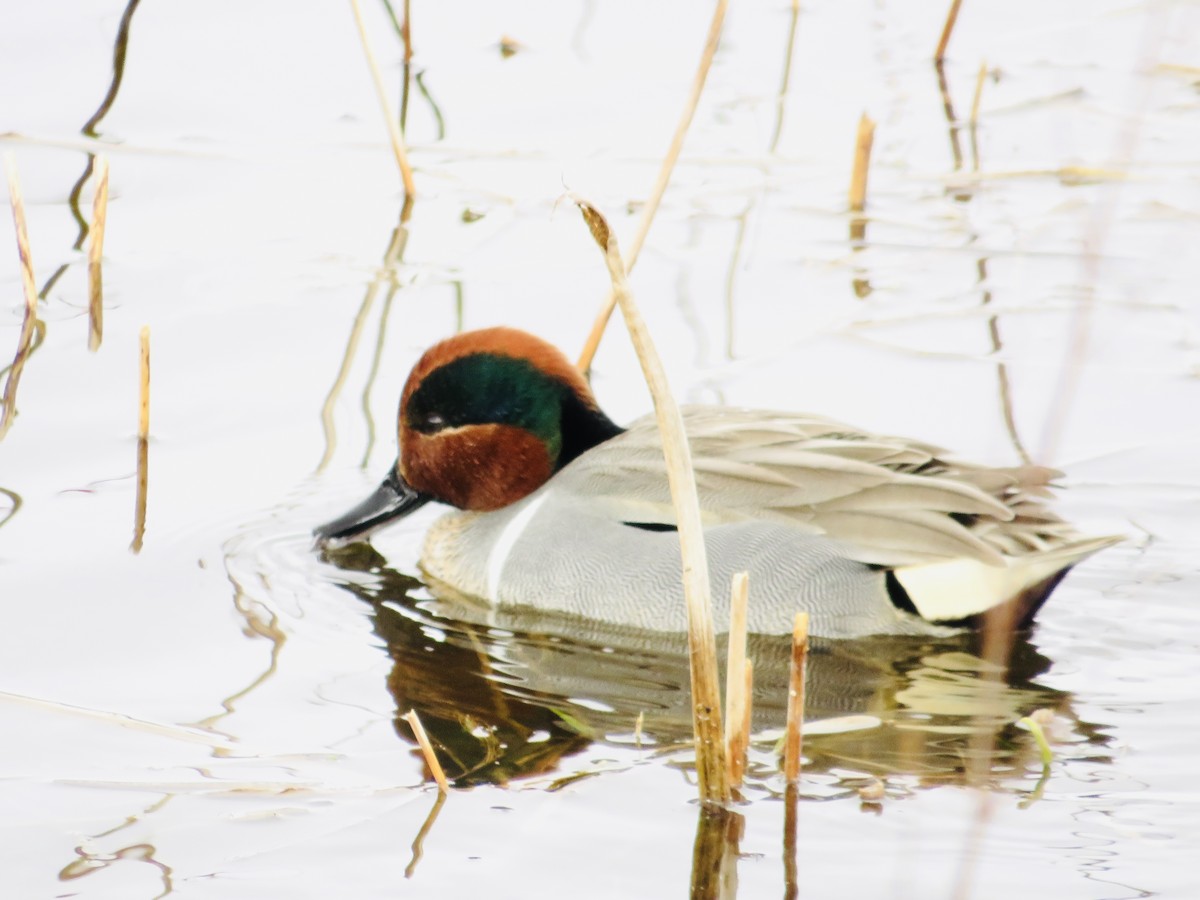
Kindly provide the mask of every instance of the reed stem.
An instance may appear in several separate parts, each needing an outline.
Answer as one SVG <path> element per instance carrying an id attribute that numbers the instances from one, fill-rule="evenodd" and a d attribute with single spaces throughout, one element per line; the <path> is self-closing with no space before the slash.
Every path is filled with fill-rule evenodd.
<path id="1" fill-rule="evenodd" d="M 14 161 L 7 153 L 4 159 L 16 236 L 25 306 L 24 316 L 13 361 L 9 368 L 0 411 L 0 440 L 6 435 L 15 416 L 17 387 L 26 361 L 31 351 L 31 345 L 37 324 L 37 291 L 34 275 L 23 201 Z"/>
<path id="2" fill-rule="evenodd" d="M 150 331 L 148 326 L 143 326 L 139 335 L 139 403 L 136 488 L 134 534 L 130 547 L 132 552 L 139 553 L 142 548 L 145 534 L 148 488 L 148 456 L 150 385 Z"/>
<path id="3" fill-rule="evenodd" d="M 393 151 L 401 176 L 407 198 L 415 198 L 415 188 L 412 171 L 403 137 L 398 123 L 391 112 L 391 106 L 380 70 L 371 46 L 358 0 L 350 0 L 363 49 L 383 114 Z"/>
<path id="4" fill-rule="evenodd" d="M 856 138 L 853 169 L 849 195 L 849 207 L 852 212 L 860 213 L 864 210 L 867 190 L 870 159 L 873 143 L 875 124 L 864 112 L 859 121 Z"/>
<path id="5" fill-rule="evenodd" d="M 973 129 L 977 126 L 982 93 L 988 72 L 988 67 L 985 59 L 980 65 L 977 75 L 969 119 L 969 127 Z"/>
<path id="6" fill-rule="evenodd" d="M 594 207 L 577 197 L 576 202 L 603 253 L 614 291 L 652 397 L 661 437 L 681 548 L 683 585 L 687 612 L 693 720 L 697 757 L 697 772 L 701 801 L 725 805 L 730 797 L 722 724 L 715 638 L 712 621 L 708 568 L 691 457 L 679 408 L 672 397 L 662 364 L 640 312 L 629 291 L 624 266 L 615 237 L 607 221 Z"/>
<path id="7" fill-rule="evenodd" d="M 96 186 L 93 204 L 93 219 L 89 230 L 88 265 L 89 305 L 89 350 L 95 352 L 100 346 L 103 335 L 103 297 L 102 264 L 109 186 L 109 166 L 105 156 L 97 156 L 95 170 Z"/>
<path id="8" fill-rule="evenodd" d="M 789 684 L 784 762 L 785 781 L 789 784 L 796 784 L 800 775 L 803 741 L 803 721 L 805 701 L 805 674 L 808 649 L 808 629 L 809 613 L 801 612 L 796 615 L 794 624 L 791 661 L 789 673 Z"/>
<path id="9" fill-rule="evenodd" d="M 940 65 L 944 60 L 946 50 L 958 16 L 962 0 L 952 0 L 934 55 L 934 62 Z"/>
<path id="10" fill-rule="evenodd" d="M 425 761 L 441 793 L 448 793 L 449 785 L 441 765 L 434 752 L 432 745 L 415 709 L 412 709 L 402 717 L 411 727 L 423 755 Z"/>
<path id="11" fill-rule="evenodd" d="M 741 572 L 734 575 L 731 586 L 731 604 L 726 673 L 726 703 L 725 710 L 726 754 L 731 788 L 740 787 L 744 776 L 749 738 L 747 708 L 749 702 L 748 663 L 746 656 L 748 591 L 748 573 Z"/>
<path id="12" fill-rule="evenodd" d="M 626 274 L 632 272 L 679 157 L 686 135 L 692 121 L 719 43 L 727 7 L 729 0 L 717 0 L 700 61 L 679 121 L 651 192 L 643 208 L 638 230 L 633 239 L 623 267 Z M 586 373 L 590 368 L 596 352 L 618 300 L 615 290 L 610 292 L 597 315 L 577 364 L 579 370 Z"/>

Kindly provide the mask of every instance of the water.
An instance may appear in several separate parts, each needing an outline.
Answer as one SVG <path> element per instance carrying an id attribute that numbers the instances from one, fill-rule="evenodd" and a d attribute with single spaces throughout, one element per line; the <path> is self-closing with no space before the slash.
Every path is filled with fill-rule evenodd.
<path id="1" fill-rule="evenodd" d="M 870 640 L 815 648 L 809 714 L 865 726 L 807 738 L 801 801 L 787 805 L 772 746 L 782 712 L 783 647 L 761 639 L 748 801 L 728 823 L 699 817 L 688 770 L 686 668 L 677 642 L 522 616 L 495 617 L 435 600 L 414 576 L 427 509 L 379 542 L 386 559 L 360 548 L 326 559 L 310 550 L 309 530 L 369 490 L 394 456 L 394 398 L 419 351 L 457 328 L 503 323 L 534 329 L 574 354 L 606 289 L 606 274 L 563 186 L 601 207 L 627 247 L 690 81 L 709 15 L 685 3 L 413 5 L 414 72 L 405 115 L 419 192 L 400 245 L 401 190 L 348 7 L 134 5 L 122 81 L 89 140 L 80 134 L 109 91 L 123 4 L 25 5 L 0 35 L 1 133 L 23 184 L 46 336 L 21 379 L 17 420 L 0 447 L 0 525 L 1 832 L 5 897 L 582 897 L 703 895 L 932 897 L 1188 898 L 1200 894 L 1192 755 L 1196 734 L 1200 362 L 1194 245 L 1200 222 L 1198 11 L 1188 3 L 964 4 L 941 86 L 929 59 L 947 4 L 803 4 L 735 4 L 687 145 L 632 281 L 680 399 L 819 411 L 882 432 L 910 434 L 1001 465 L 1028 455 L 1066 470 L 1061 510 L 1085 531 L 1131 538 L 1078 567 L 1015 650 L 1012 674 L 999 692 L 982 679 L 971 641 Z M 111 160 L 104 345 L 87 352 L 86 258 L 69 196 L 99 149 Z M 153 365 L 148 524 L 143 552 L 132 556 L 138 331 L 151 327 Z M 596 393 L 618 422 L 649 408 L 628 343 L 615 322 L 596 363 Z M 845 200 L 856 121 L 864 109 L 877 121 L 865 241 L 852 244 Z M 401 712 L 420 711 L 458 788 L 438 808 Z M 0 230 L 0 348 L 15 348 L 22 306 L 12 231 Z M 382 8 L 368 3 L 367 17 L 394 101 L 399 104 L 402 48 Z M 1046 773 L 1017 718 L 1051 708 L 1055 760 Z M 976 129 L 967 127 L 979 66 L 987 61 Z M 863 802 L 856 790 L 877 776 L 887 787 L 882 802 Z M 983 767 L 991 794 L 970 787 Z"/>

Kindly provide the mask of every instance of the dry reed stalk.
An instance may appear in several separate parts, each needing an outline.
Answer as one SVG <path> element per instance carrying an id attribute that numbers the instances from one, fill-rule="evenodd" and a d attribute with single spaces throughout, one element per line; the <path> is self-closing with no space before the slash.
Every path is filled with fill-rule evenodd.
<path id="1" fill-rule="evenodd" d="M 4 158 L 20 263 L 21 279 L 26 305 L 16 351 L 5 385 L 0 416 L 0 440 L 7 434 L 15 415 L 16 394 L 20 377 L 29 354 L 37 322 L 37 291 L 34 276 L 25 213 L 14 161 L 7 153 Z"/>
<path id="2" fill-rule="evenodd" d="M 148 326 L 143 326 L 139 335 L 139 415 L 137 457 L 137 484 L 135 506 L 134 536 L 130 548 L 136 554 L 142 549 L 145 530 L 148 486 L 149 393 L 150 385 L 150 331 Z"/>
<path id="3" fill-rule="evenodd" d="M 691 456 L 678 406 L 671 394 L 663 367 L 646 325 L 627 287 L 626 273 L 615 237 L 605 218 L 585 200 L 575 200 L 604 255 L 612 286 L 651 394 L 661 437 L 681 548 L 683 585 L 687 610 L 693 722 L 696 743 L 698 783 L 702 802 L 724 804 L 730 800 L 728 771 L 725 760 L 715 638 L 712 621 L 708 568 Z"/>
<path id="4" fill-rule="evenodd" d="M 139 397 L 139 427 L 138 434 L 139 440 L 147 440 L 149 435 L 149 393 L 150 371 L 150 331 L 148 326 L 143 326 L 139 335 L 140 384 Z"/>
<path id="5" fill-rule="evenodd" d="M 391 113 L 391 107 L 379 67 L 371 46 L 358 0 L 350 0 L 361 42 L 387 127 L 395 158 L 400 171 L 407 198 L 415 197 L 415 189 L 412 172 L 403 138 L 398 123 Z"/>
<path id="6" fill-rule="evenodd" d="M 782 132 L 785 100 L 787 96 L 793 59 L 800 7 L 799 0 L 793 0 L 783 70 L 782 81 L 776 102 L 776 120 L 773 134 L 768 146 L 768 153 L 775 154 Z"/>
<path id="7" fill-rule="evenodd" d="M 731 587 L 731 607 L 727 654 L 725 724 L 726 738 L 725 747 L 731 787 L 736 788 L 741 785 L 746 765 L 746 755 L 749 742 L 745 710 L 749 701 L 746 677 L 747 667 L 746 651 L 747 629 L 748 573 L 740 572 L 733 576 Z"/>
<path id="8" fill-rule="evenodd" d="M 713 59 L 719 43 L 728 0 L 717 0 L 716 6 L 698 67 L 693 80 L 687 101 L 649 197 L 644 205 L 638 230 L 633 239 L 623 267 L 625 274 L 632 272 L 662 198 L 666 190 L 699 101 Z M 598 313 L 577 364 L 580 371 L 585 372 L 589 370 L 612 313 L 618 302 L 615 290 L 610 292 Z"/>
<path id="9" fill-rule="evenodd" d="M 742 760 L 742 776 L 744 776 L 747 760 L 748 747 L 750 742 L 753 706 L 754 665 L 752 659 L 745 659 L 743 666 L 742 695 L 743 699 L 741 711 L 742 719 L 739 726 L 742 737 L 741 752 Z"/>
<path id="10" fill-rule="evenodd" d="M 980 106 L 982 93 L 988 72 L 987 63 L 985 59 L 980 65 L 977 75 L 969 119 L 969 127 L 973 129 L 977 127 L 979 110 Z"/>
<path id="11" fill-rule="evenodd" d="M 443 770 L 435 754 L 426 732 L 414 708 L 402 717 L 411 727 L 419 745 L 426 763 L 431 772 L 440 792 L 448 794 L 449 786 Z"/>
<path id="12" fill-rule="evenodd" d="M 1017 429 L 1011 385 L 1007 365 L 1004 361 L 1004 347 L 1000 332 L 998 315 L 993 315 L 988 318 L 988 329 L 992 357 L 997 360 L 996 366 L 1001 410 L 1006 429 L 1013 447 L 1025 465 L 1033 465 L 1033 460 L 1020 437 Z M 991 306 L 993 298 L 992 291 L 986 287 L 988 283 L 987 257 L 980 257 L 977 261 L 978 283 L 983 286 L 980 306 Z M 978 158 L 976 153 L 976 167 L 978 167 Z"/>
<path id="13" fill-rule="evenodd" d="M 805 673 L 808 648 L 808 631 L 809 613 L 801 612 L 796 615 L 794 624 L 791 661 L 790 665 L 784 764 L 785 781 L 789 784 L 795 784 L 800 777 L 803 735 L 803 720 L 805 701 Z"/>
<path id="14" fill-rule="evenodd" d="M 103 334 L 103 298 L 102 263 L 109 185 L 109 165 L 104 155 L 96 158 L 96 186 L 93 204 L 93 219 L 89 230 L 88 267 L 89 299 L 89 350 L 94 352 L 99 349 Z"/>
<path id="15" fill-rule="evenodd" d="M 1033 735 L 1038 748 L 1043 769 L 1047 768 L 1053 763 L 1054 753 L 1045 734 L 1042 721 L 1048 722 L 1053 720 L 1053 713 L 1046 709 L 1039 709 L 1030 715 L 1019 719 L 1017 724 L 1026 728 Z"/>
<path id="16" fill-rule="evenodd" d="M 406 66 L 410 65 L 413 56 L 411 36 L 411 5 L 410 0 L 404 0 L 403 11 L 404 9 L 404 16 L 402 30 L 402 36 L 404 47 L 404 63 Z"/>
<path id="17" fill-rule="evenodd" d="M 735 315 L 735 286 L 746 234 L 749 216 L 753 205 L 748 205 L 737 218 L 738 225 L 731 248 L 731 253 L 724 286 L 725 304 L 725 351 L 727 359 L 733 360 L 736 342 Z"/>
<path id="18" fill-rule="evenodd" d="M 875 124 L 864 112 L 859 121 L 856 138 L 853 169 L 849 195 L 849 206 L 851 211 L 860 213 L 864 210 L 867 189 L 869 166 L 875 128 Z"/>
<path id="19" fill-rule="evenodd" d="M 952 0 L 934 56 L 934 61 L 940 65 L 944 59 L 946 50 L 957 19 L 962 0 Z"/>
<path id="20" fill-rule="evenodd" d="M 216 751 L 230 751 L 238 749 L 238 745 L 201 729 L 187 725 L 166 724 L 138 718 L 121 713 L 75 705 L 55 700 L 49 700 L 31 695 L 0 690 L 0 700 L 18 704 L 35 709 L 88 719 L 143 733 L 206 746 Z"/>

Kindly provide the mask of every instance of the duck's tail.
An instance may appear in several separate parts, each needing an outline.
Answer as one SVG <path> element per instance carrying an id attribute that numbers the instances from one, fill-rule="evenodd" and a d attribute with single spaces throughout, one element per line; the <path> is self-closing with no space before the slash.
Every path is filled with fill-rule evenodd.
<path id="1" fill-rule="evenodd" d="M 915 612 L 928 621 L 951 625 L 975 625 L 988 610 L 1006 606 L 1011 608 L 1011 620 L 1017 628 L 1025 627 L 1071 567 L 1093 553 L 1123 540 L 1120 535 L 1076 540 L 1047 550 L 1007 558 L 1004 566 L 996 566 L 972 559 L 960 559 L 901 567 L 892 570 L 894 577 Z"/>

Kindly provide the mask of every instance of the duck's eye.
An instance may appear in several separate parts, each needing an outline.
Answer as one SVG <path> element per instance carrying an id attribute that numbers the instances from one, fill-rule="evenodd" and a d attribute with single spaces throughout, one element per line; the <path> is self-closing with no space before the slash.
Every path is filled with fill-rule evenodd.
<path id="1" fill-rule="evenodd" d="M 412 427 L 419 432 L 429 434 L 440 430 L 446 427 L 447 423 L 445 419 L 441 414 L 435 412 L 431 412 L 421 416 L 412 423 Z"/>

